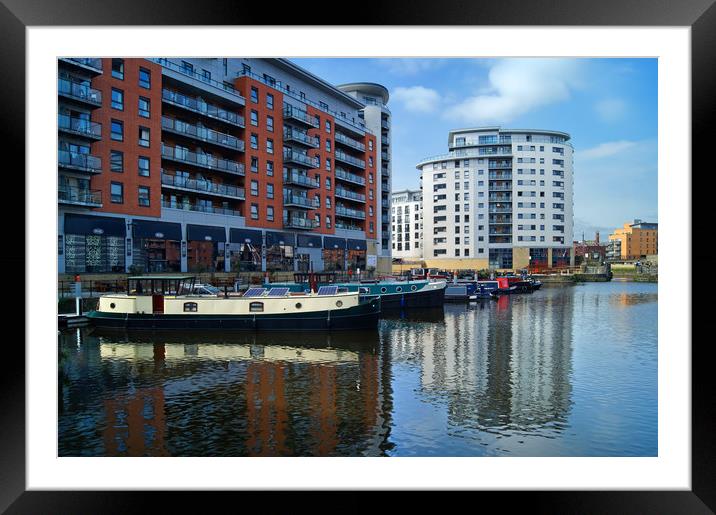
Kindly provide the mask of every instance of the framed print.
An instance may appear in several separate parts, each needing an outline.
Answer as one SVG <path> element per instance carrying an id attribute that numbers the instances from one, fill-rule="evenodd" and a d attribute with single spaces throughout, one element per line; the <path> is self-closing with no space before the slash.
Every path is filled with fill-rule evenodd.
<path id="1" fill-rule="evenodd" d="M 691 157 L 704 159 L 713 102 L 716 8 L 707 0 L 668 5 L 571 2 L 563 5 L 511 3 L 391 6 L 356 11 L 354 19 L 317 21 L 309 11 L 281 17 L 260 5 L 245 15 L 228 1 L 155 10 L 133 0 L 119 6 L 11 0 L 0 6 L 4 70 L 3 132 L 8 150 L 27 173 L 8 173 L 10 197 L 25 216 L 25 245 L 6 245 L 6 269 L 25 268 L 25 353 L 8 338 L 3 419 L 1 507 L 9 512 L 129 512 L 149 498 L 188 509 L 187 489 L 200 507 L 212 493 L 233 501 L 255 490 L 329 491 L 452 490 L 528 503 L 539 512 L 655 511 L 708 513 L 716 509 L 708 344 L 692 345 L 692 274 Z M 76 309 L 89 318 L 95 332 L 57 330 L 53 316 Z M 100 331 L 118 321 L 149 325 L 152 336 Z M 641 275 L 622 290 L 596 290 L 627 268 Z M 424 282 L 423 303 L 440 296 L 440 313 L 408 311 Z M 576 216 L 579 197 L 591 196 L 594 216 L 610 220 L 606 226 Z M 225 327 L 252 331 L 213 339 L 206 310 Z M 578 283 L 568 295 L 556 294 L 565 276 Z M 41 173 L 58 167 L 57 184 Z M 383 317 L 392 301 L 400 314 Z M 421 261 L 409 255 L 419 240 Z M 608 263 L 608 251 L 627 257 Z M 216 305 L 243 305 L 225 313 Z"/>

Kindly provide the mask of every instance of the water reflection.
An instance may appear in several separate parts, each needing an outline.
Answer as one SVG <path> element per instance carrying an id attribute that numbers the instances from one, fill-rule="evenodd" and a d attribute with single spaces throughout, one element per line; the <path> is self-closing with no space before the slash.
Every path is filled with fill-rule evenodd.
<path id="1" fill-rule="evenodd" d="M 326 334 L 314 333 L 279 334 L 182 332 L 119 332 L 72 330 L 60 333 L 59 396 L 59 455 L 160 456 L 323 456 L 640 455 L 656 455 L 656 285 L 596 284 L 564 288 L 544 288 L 540 292 L 430 310 L 389 313 L 376 331 Z"/>

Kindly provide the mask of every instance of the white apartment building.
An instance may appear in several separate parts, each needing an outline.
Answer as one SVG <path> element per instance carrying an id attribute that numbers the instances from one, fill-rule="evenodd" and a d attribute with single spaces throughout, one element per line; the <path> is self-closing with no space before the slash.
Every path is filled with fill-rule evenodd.
<path id="1" fill-rule="evenodd" d="M 403 190 L 391 193 L 391 222 L 392 254 L 393 258 L 422 258 L 423 216 L 422 208 L 423 200 L 422 190 Z"/>
<path id="2" fill-rule="evenodd" d="M 378 241 L 378 271 L 390 273 L 391 267 L 390 204 L 391 180 L 391 113 L 387 106 L 389 99 L 389 92 L 385 87 L 379 84 L 363 82 L 340 85 L 336 88 L 349 95 L 354 97 L 366 106 L 359 113 L 367 129 L 377 136 L 377 150 L 376 155 L 378 163 L 376 170 L 380 169 L 380 188 L 375 189 L 381 192 L 377 197 L 376 207 L 379 217 L 376 237 Z"/>
<path id="3" fill-rule="evenodd" d="M 573 151 L 569 134 L 560 131 L 529 129 L 502 129 L 498 126 L 452 130 L 448 138 L 449 153 L 423 159 L 416 166 L 421 172 L 423 199 L 423 257 L 430 266 L 479 269 L 516 269 L 529 267 L 547 268 L 573 265 Z"/>

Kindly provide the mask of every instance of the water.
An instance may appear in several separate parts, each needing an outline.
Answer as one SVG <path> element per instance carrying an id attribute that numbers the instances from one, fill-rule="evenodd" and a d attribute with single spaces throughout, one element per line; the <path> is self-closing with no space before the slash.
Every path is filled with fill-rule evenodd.
<path id="1" fill-rule="evenodd" d="M 346 334 L 285 334 L 99 333 L 93 329 L 68 330 L 59 334 L 59 455 L 68 456 L 657 456 L 657 284 L 617 282 L 548 287 L 530 295 L 517 295 L 471 305 L 451 305 L 425 312 L 411 312 L 381 320 L 377 331 Z"/>

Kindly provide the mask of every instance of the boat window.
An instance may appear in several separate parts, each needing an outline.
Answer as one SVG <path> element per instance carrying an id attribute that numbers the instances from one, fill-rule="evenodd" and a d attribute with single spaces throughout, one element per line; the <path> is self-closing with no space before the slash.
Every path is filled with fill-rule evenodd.
<path id="1" fill-rule="evenodd" d="M 262 302 L 251 302 L 249 307 L 249 311 L 252 312 L 263 312 L 264 310 L 264 303 Z"/>
<path id="2" fill-rule="evenodd" d="M 198 310 L 198 304 L 195 302 L 185 302 L 183 305 L 183 311 L 186 312 L 197 312 Z"/>
<path id="3" fill-rule="evenodd" d="M 295 304 L 296 309 L 301 309 L 302 305 L 301 303 L 296 303 L 296 306 Z"/>
<path id="4" fill-rule="evenodd" d="M 416 291 L 417 287 L 415 285 L 411 285 L 411 291 Z"/>
<path id="5" fill-rule="evenodd" d="M 336 306 L 338 307 L 342 307 L 343 303 L 341 300 L 337 300 L 339 301 L 336 301 Z"/>
<path id="6" fill-rule="evenodd" d="M 386 293 L 387 289 L 385 287 L 381 287 L 381 293 Z"/>
<path id="7" fill-rule="evenodd" d="M 396 291 L 398 292 L 402 292 L 402 288 L 403 287 L 399 286 L 397 288 L 396 286 Z"/>
<path id="8" fill-rule="evenodd" d="M 369 288 L 365 287 L 359 287 L 359 293 L 362 294 L 368 294 L 369 292 Z"/>
<path id="9" fill-rule="evenodd" d="M 110 308 L 113 309 L 117 306 L 116 305 L 115 303 L 110 303 Z"/>

